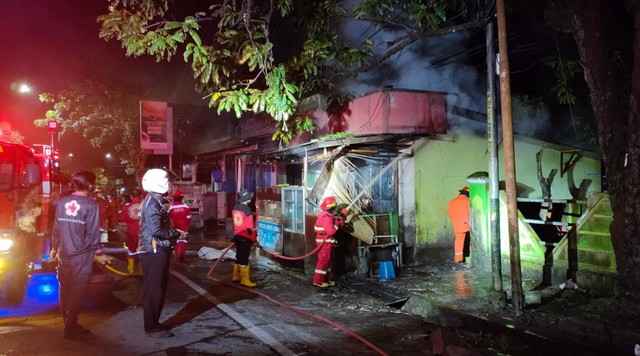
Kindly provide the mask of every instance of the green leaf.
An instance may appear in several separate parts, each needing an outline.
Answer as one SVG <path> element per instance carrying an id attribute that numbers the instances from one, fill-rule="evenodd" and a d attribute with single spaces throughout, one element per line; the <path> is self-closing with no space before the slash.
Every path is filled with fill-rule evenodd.
<path id="1" fill-rule="evenodd" d="M 202 46 L 202 42 L 198 33 L 191 29 L 189 29 L 188 32 L 190 36 L 191 36 L 195 43 L 198 47 Z"/>

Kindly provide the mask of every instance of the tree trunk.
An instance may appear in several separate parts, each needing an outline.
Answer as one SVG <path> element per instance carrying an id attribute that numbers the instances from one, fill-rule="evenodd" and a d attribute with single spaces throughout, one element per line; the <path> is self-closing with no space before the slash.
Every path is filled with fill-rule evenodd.
<path id="1" fill-rule="evenodd" d="M 568 1 L 565 10 L 569 16 L 570 29 L 577 44 L 586 82 L 590 91 L 592 105 L 597 124 L 600 143 L 613 211 L 613 221 L 610 227 L 612 242 L 616 257 L 619 287 L 619 296 L 630 312 L 640 314 L 640 237 L 640 142 L 638 135 L 640 122 L 640 110 L 638 102 L 640 95 L 640 31 L 638 14 L 633 14 L 634 27 L 632 71 L 620 70 L 613 61 L 613 53 L 620 53 L 620 47 L 616 48 L 615 44 L 631 49 L 631 43 L 620 42 L 620 34 L 610 28 L 612 19 L 619 19 L 626 14 L 611 13 L 611 4 L 607 1 Z"/>

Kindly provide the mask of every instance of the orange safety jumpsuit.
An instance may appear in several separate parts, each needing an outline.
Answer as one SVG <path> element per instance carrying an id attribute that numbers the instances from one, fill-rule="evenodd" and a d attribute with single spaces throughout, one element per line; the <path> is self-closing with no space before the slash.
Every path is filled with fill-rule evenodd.
<path id="1" fill-rule="evenodd" d="M 331 281 L 327 278 L 327 274 L 330 273 L 332 250 L 336 242 L 334 236 L 338 229 L 337 226 L 339 224 L 334 217 L 333 213 L 326 211 L 321 211 L 314 226 L 314 229 L 316 233 L 316 245 L 322 245 L 318 254 L 318 258 L 314 273 L 313 280 L 314 285 L 322 285 L 322 284 Z"/>
<path id="2" fill-rule="evenodd" d="M 452 223 L 455 236 L 454 241 L 454 258 L 455 262 L 464 262 L 464 257 L 463 252 L 466 236 L 470 229 L 470 202 L 468 197 L 462 193 L 449 202 L 447 213 Z"/>

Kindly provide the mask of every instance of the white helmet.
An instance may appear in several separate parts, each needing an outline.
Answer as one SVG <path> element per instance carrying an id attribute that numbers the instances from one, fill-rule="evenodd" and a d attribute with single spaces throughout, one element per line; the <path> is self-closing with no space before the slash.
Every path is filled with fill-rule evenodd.
<path id="1" fill-rule="evenodd" d="M 166 194 L 169 190 L 169 182 L 168 175 L 166 171 L 162 169 L 149 169 L 144 175 L 142 179 L 142 187 L 144 191 L 150 192 L 154 192 L 160 194 Z"/>

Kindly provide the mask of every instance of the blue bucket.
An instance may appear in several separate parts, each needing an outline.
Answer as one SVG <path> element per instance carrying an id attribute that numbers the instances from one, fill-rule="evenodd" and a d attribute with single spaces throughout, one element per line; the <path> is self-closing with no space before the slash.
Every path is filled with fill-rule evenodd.
<path id="1" fill-rule="evenodd" d="M 395 272 L 394 268 L 393 261 L 381 261 L 379 265 L 379 279 L 381 280 L 394 279 L 395 277 Z"/>

